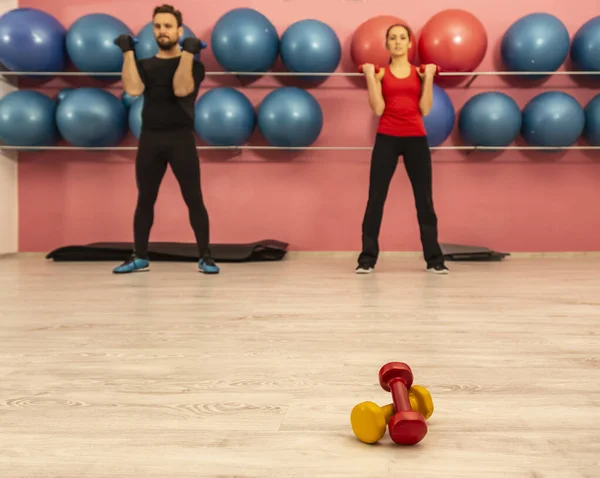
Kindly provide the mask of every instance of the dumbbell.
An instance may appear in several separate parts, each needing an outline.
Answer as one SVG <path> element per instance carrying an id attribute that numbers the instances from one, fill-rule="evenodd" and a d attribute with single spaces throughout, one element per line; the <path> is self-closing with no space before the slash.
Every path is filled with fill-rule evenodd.
<path id="1" fill-rule="evenodd" d="M 396 443 L 402 445 L 414 445 L 420 442 L 427 434 L 427 425 L 424 416 L 419 412 L 413 410 L 410 401 L 408 391 L 412 387 L 413 377 L 412 371 L 406 363 L 400 362 L 391 362 L 384 365 L 379 372 L 379 381 L 382 388 L 386 391 L 391 391 L 395 412 L 388 422 L 388 428 L 391 439 Z"/>
<path id="2" fill-rule="evenodd" d="M 375 402 L 366 401 L 356 405 L 351 412 L 351 423 L 354 434 L 362 442 L 371 444 L 380 440 L 384 435 L 389 421 L 394 414 L 395 410 L 393 403 L 380 408 Z M 425 387 L 418 385 L 413 385 L 409 391 L 409 399 L 412 409 L 421 413 L 426 420 L 430 418 L 434 410 L 433 401 L 429 392 Z"/>
<path id="3" fill-rule="evenodd" d="M 379 65 L 374 65 L 375 72 L 377 73 L 381 68 Z M 363 73 L 363 65 L 360 65 L 358 68 L 358 72 L 361 73 Z"/>
<path id="4" fill-rule="evenodd" d="M 137 45 L 139 43 L 139 39 L 136 37 L 132 37 L 131 36 L 133 45 Z M 207 48 L 207 45 L 204 41 L 200 40 L 201 45 L 200 48 L 201 50 Z M 185 39 L 186 38 L 182 37 L 179 40 L 178 44 L 183 47 L 183 43 Z M 124 36 L 122 35 L 118 36 L 120 37 L 115 38 L 114 43 L 118 45 L 118 40 Z"/>
<path id="5" fill-rule="evenodd" d="M 201 49 L 203 49 L 207 48 L 207 44 L 202 40 L 200 40 L 201 42 Z M 179 40 L 178 44 L 182 47 L 183 41 L 186 39 L 183 37 L 182 36 Z M 139 43 L 139 42 L 138 38 L 134 37 L 133 36 L 133 41 L 134 45 Z"/>
<path id="6" fill-rule="evenodd" d="M 439 65 L 436 65 L 436 70 L 434 76 L 438 76 L 441 71 L 441 69 Z M 418 67 L 420 68 L 418 68 L 421 73 L 424 73 L 426 65 L 423 64 Z"/>
<path id="7" fill-rule="evenodd" d="M 420 65 L 419 68 L 418 68 L 421 73 L 423 73 L 425 69 L 425 65 Z M 440 66 L 437 66 L 435 76 L 437 76 L 441 71 L 441 70 Z M 381 68 L 379 65 L 374 65 L 376 72 L 378 72 Z M 361 64 L 358 69 L 359 74 L 360 73 L 363 73 L 363 68 Z"/>

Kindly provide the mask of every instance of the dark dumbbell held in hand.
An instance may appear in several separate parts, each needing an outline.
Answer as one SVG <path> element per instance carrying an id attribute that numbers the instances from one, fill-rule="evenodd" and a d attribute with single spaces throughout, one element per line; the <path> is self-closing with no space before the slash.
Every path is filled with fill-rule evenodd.
<path id="1" fill-rule="evenodd" d="M 125 53 L 134 49 L 135 42 L 134 38 L 129 35 L 123 34 L 115 38 L 114 43 L 116 45 L 121 49 L 123 53 Z"/>
<path id="2" fill-rule="evenodd" d="M 198 53 L 203 49 L 207 47 L 207 44 L 199 39 L 194 37 L 180 38 L 179 43 L 183 50 L 184 51 L 194 54 L 194 55 Z M 139 43 L 137 39 L 129 35 L 123 34 L 114 39 L 113 43 L 121 49 L 123 53 L 134 50 L 135 44 Z"/>
<path id="3" fill-rule="evenodd" d="M 195 54 L 199 53 L 202 48 L 202 43 L 199 39 L 192 37 L 187 37 L 181 42 L 182 50 L 190 53 L 195 55 Z"/>

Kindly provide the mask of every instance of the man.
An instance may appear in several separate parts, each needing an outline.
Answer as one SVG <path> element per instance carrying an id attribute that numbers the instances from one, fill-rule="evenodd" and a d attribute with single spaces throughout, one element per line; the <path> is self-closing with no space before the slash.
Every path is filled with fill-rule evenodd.
<path id="1" fill-rule="evenodd" d="M 129 95 L 138 96 L 143 94 L 142 129 L 136 159 L 136 177 L 138 196 L 134 219 L 134 236 L 135 246 L 132 258 L 114 269 L 113 273 L 127 273 L 149 270 L 148 243 L 154 216 L 154 207 L 162 180 L 169 163 L 178 182 L 189 213 L 189 219 L 195 235 L 199 257 L 198 268 L 200 272 L 214 274 L 220 270 L 211 257 L 209 247 L 209 219 L 201 192 L 199 160 L 196 147 L 194 125 L 194 104 L 201 83 L 205 76 L 204 65 L 193 58 L 201 49 L 201 41 L 193 37 L 183 40 L 180 50 L 179 41 L 183 34 L 182 14 L 171 5 L 163 5 L 155 8 L 153 15 L 153 28 L 159 51 L 155 57 L 136 61 L 133 37 L 122 35 L 115 39 L 115 44 L 120 47 L 124 55 L 122 78 L 124 89 Z"/>

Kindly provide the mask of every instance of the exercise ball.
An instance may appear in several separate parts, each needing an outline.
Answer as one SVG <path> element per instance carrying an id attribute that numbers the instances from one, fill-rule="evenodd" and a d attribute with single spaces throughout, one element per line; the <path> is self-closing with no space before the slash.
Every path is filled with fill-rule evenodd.
<path id="1" fill-rule="evenodd" d="M 279 51 L 279 38 L 276 28 L 262 13 L 250 8 L 239 8 L 230 11 L 218 19 L 211 34 L 211 45 L 213 53 L 218 63 L 225 69 L 230 71 L 251 72 L 264 72 L 269 70 L 276 61 Z"/>
<path id="2" fill-rule="evenodd" d="M 584 110 L 585 118 L 585 123 L 583 135 L 588 143 L 593 146 L 600 146 L 600 94 L 592 99 L 587 105 Z"/>
<path id="3" fill-rule="evenodd" d="M 413 62 L 417 51 L 417 43 L 414 32 L 406 22 L 400 18 L 393 16 L 384 15 L 371 18 L 359 25 L 352 36 L 351 45 L 351 57 L 354 64 L 357 68 L 366 63 L 370 63 L 382 67 L 389 65 L 390 53 L 386 46 L 386 34 L 388 29 L 393 25 L 401 25 L 405 26 L 409 29 L 412 44 L 409 48 L 408 57 L 409 61 Z"/>
<path id="4" fill-rule="evenodd" d="M 418 49 L 421 63 L 427 64 L 432 63 L 440 66 L 442 70 L 464 72 L 473 71 L 479 66 L 486 54 L 488 42 L 486 30 L 480 20 L 472 14 L 466 11 L 458 9 L 447 9 L 436 14 L 427 21 L 421 32 L 418 45 Z"/>
<path id="5" fill-rule="evenodd" d="M 266 96 L 260 105 L 258 111 L 258 125 L 261 132 L 267 142 L 274 146 L 293 147 L 303 147 L 311 145 L 319 136 L 323 125 L 323 114 L 319 103 L 309 92 L 295 87 L 283 87 L 273 91 Z"/>
<path id="6" fill-rule="evenodd" d="M 308 19 L 296 22 L 286 29 L 281 39 L 281 57 L 284 64 L 289 71 L 296 72 L 310 72 L 327 73 L 335 71 L 341 59 L 342 48 L 336 33 L 329 25 L 317 20 Z M 312 77 L 316 80 L 323 77 Z"/>
<path id="7" fill-rule="evenodd" d="M 129 109 L 128 114 L 128 121 L 129 129 L 138 140 L 140 139 L 142 130 L 142 115 L 144 103 L 144 96 L 142 95 L 134 101 Z"/>
<path id="8" fill-rule="evenodd" d="M 600 71 L 600 16 L 597 16 L 584 23 L 574 35 L 571 46 L 571 59 L 575 69 L 582 71 Z"/>
<path id="9" fill-rule="evenodd" d="M 236 146 L 243 145 L 250 137 L 255 129 L 256 121 L 256 115 L 253 105 L 244 94 L 232 88 L 224 87 L 210 90 L 201 96 L 195 106 L 195 130 L 199 136 L 210 145 L 221 146 Z"/>
<path id="10" fill-rule="evenodd" d="M 557 91 L 553 91 L 538 94 L 524 107 L 522 114 L 522 128 L 521 133 L 525 141 L 531 146 L 571 146 L 577 141 L 583 131 L 585 123 L 585 115 L 583 109 L 574 97 L 566 93 Z"/>
<path id="11" fill-rule="evenodd" d="M 459 117 L 459 130 L 461 138 L 466 144 L 476 146 L 507 146 L 516 139 L 520 132 L 522 120 L 520 108 L 514 100 L 506 94 L 498 92 L 486 92 L 474 96 L 468 100 L 461 110 Z"/>
<path id="12" fill-rule="evenodd" d="M 454 107 L 450 98 L 444 89 L 435 84 L 433 86 L 433 100 L 432 107 L 428 115 L 423 118 L 424 124 L 427 134 L 428 142 L 430 146 L 439 146 L 449 137 L 454 127 L 456 114 Z"/>
<path id="13" fill-rule="evenodd" d="M 122 34 L 134 36 L 132 32 L 124 22 L 110 15 L 98 13 L 83 16 L 78 19 L 69 27 L 66 37 L 66 43 L 67 51 L 72 62 L 77 69 L 83 72 L 121 72 L 123 64 L 123 54 L 119 47 L 114 44 L 114 39 Z M 115 80 L 119 78 L 115 76 Z"/>
<path id="14" fill-rule="evenodd" d="M 570 39 L 568 31 L 563 23 L 555 16 L 545 13 L 534 13 L 525 16 L 513 23 L 504 34 L 501 41 L 501 59 L 506 68 L 510 71 L 554 71 L 558 70 L 567 57 L 569 51 Z"/>
<path id="15" fill-rule="evenodd" d="M 153 23 L 149 22 L 140 30 L 136 38 L 137 42 L 134 47 L 135 49 L 135 54 L 137 59 L 145 59 L 154 57 L 158 52 L 158 45 L 154 34 Z M 184 32 L 180 41 L 188 37 L 195 38 L 197 37 L 190 28 L 184 24 L 183 27 Z M 199 59 L 199 54 L 194 58 Z"/>
<path id="16" fill-rule="evenodd" d="M 108 147 L 118 145 L 125 135 L 127 130 L 126 109 L 121 100 L 112 94 L 104 90 L 96 88 L 79 88 L 72 91 L 59 103 L 56 114 L 58 129 L 65 140 L 71 144 L 80 147 Z"/>
<path id="17" fill-rule="evenodd" d="M 6 145 L 15 146 L 50 146 L 58 140 L 58 132 L 55 119 L 56 103 L 49 97 L 41 93 L 29 90 L 17 90 L 6 94 L 0 101 L 0 141 Z"/>
<path id="18" fill-rule="evenodd" d="M 45 12 L 30 8 L 19 8 L 9 11 L 0 17 L 0 62 L 10 71 L 59 72 L 65 69 L 67 62 L 67 54 L 65 46 L 66 29 L 56 18 Z"/>
<path id="19" fill-rule="evenodd" d="M 75 89 L 76 88 L 66 87 L 60 90 L 57 95 L 56 98 L 57 103 L 59 103 L 66 98 L 66 97 L 69 93 Z"/>
<path id="20" fill-rule="evenodd" d="M 124 105 L 127 109 L 131 108 L 131 107 L 135 101 L 140 97 L 138 96 L 132 96 L 125 92 L 123 92 L 121 96 L 121 99 Z"/>

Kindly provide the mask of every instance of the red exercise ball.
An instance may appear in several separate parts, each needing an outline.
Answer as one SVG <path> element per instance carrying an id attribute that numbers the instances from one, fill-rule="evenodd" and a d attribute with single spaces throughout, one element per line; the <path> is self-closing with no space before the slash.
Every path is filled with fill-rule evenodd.
<path id="1" fill-rule="evenodd" d="M 472 14 L 466 11 L 458 9 L 448 9 L 434 15 L 424 26 L 419 39 L 418 49 L 421 63 L 427 64 L 432 63 L 440 66 L 443 71 L 455 71 L 466 72 L 475 70 L 482 61 L 486 53 L 488 43 L 487 34 L 481 21 Z"/>
<path id="2" fill-rule="evenodd" d="M 362 23 L 356 30 L 353 35 L 351 45 L 351 57 L 356 67 L 366 63 L 371 63 L 382 67 L 389 64 L 390 54 L 386 47 L 386 33 L 389 27 L 396 24 L 404 25 L 408 27 L 411 34 L 412 45 L 409 50 L 408 55 L 409 61 L 412 62 L 416 54 L 417 47 L 417 43 L 412 30 L 409 25 L 400 18 L 392 16 L 376 16 Z"/>

